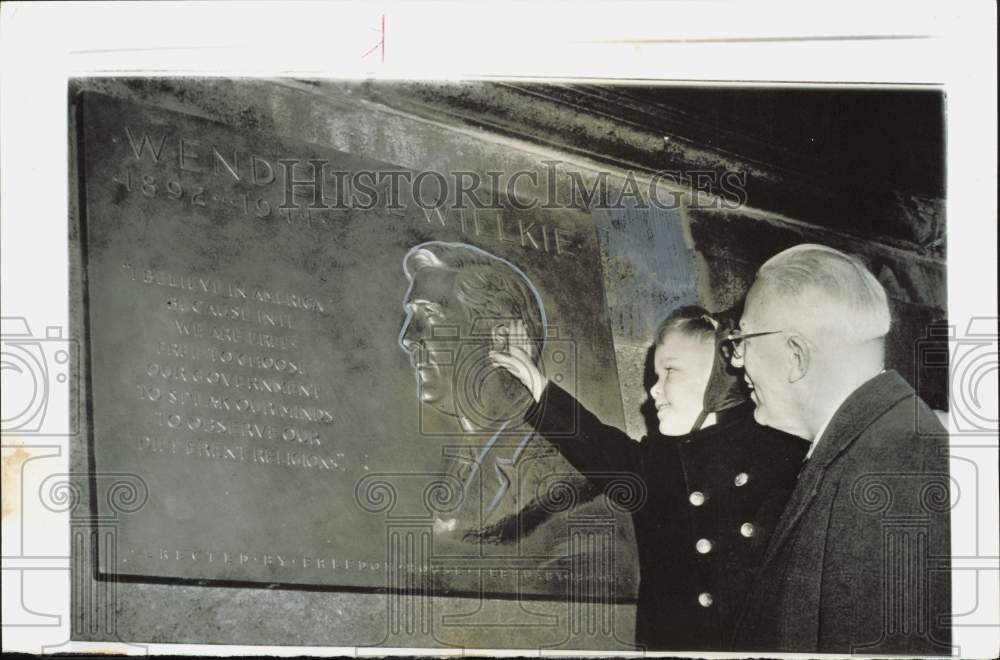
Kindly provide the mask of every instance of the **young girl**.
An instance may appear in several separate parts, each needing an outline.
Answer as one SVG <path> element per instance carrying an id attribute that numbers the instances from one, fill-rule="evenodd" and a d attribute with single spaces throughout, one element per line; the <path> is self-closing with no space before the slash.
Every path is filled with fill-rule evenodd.
<path id="1" fill-rule="evenodd" d="M 725 337 L 728 326 L 698 306 L 681 307 L 662 322 L 655 336 L 654 370 L 657 378 L 650 392 L 658 420 L 658 431 L 637 443 L 619 429 L 605 425 L 563 389 L 547 380 L 529 357 L 527 335 L 522 324 L 512 325 L 505 352 L 491 353 L 494 364 L 511 372 L 530 390 L 537 404 L 528 420 L 582 473 L 600 487 L 615 473 L 636 474 L 645 486 L 646 502 L 632 513 L 641 571 L 636 618 L 636 643 L 651 649 L 696 650 L 725 649 L 755 571 L 766 549 L 768 532 L 777 524 L 808 447 L 802 439 L 757 424 L 738 375 L 723 357 L 718 337 Z M 563 432 L 570 427 L 576 431 L 569 438 Z"/>

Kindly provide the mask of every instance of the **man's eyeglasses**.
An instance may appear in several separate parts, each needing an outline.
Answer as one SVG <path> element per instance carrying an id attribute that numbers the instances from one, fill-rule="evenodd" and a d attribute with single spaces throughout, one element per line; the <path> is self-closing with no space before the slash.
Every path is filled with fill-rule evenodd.
<path id="1" fill-rule="evenodd" d="M 774 334 L 778 334 L 785 331 L 778 330 L 776 331 L 768 331 L 748 333 L 743 333 L 739 331 L 735 331 L 724 337 L 720 345 L 720 348 L 724 356 L 728 359 L 742 359 L 743 355 L 743 341 L 749 338 L 759 337 Z"/>

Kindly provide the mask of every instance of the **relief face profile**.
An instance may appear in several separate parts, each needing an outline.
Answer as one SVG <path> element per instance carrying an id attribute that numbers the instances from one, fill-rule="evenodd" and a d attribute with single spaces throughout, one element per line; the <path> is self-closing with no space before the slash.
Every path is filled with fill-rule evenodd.
<path id="1" fill-rule="evenodd" d="M 507 262 L 485 251 L 466 244 L 445 244 L 437 242 L 413 247 L 404 261 L 404 270 L 411 281 L 402 305 L 406 314 L 399 337 L 399 345 L 408 355 L 416 377 L 417 397 L 420 402 L 455 420 L 468 432 L 498 432 L 509 424 L 519 422 L 530 404 L 526 390 L 504 370 L 495 368 L 489 358 L 489 351 L 505 348 L 510 323 L 517 312 L 523 314 L 536 333 L 540 332 L 543 316 L 541 301 L 527 277 Z M 442 260 L 431 250 L 439 250 L 451 263 Z"/>
<path id="2" fill-rule="evenodd" d="M 439 412 L 464 438 L 451 444 L 444 470 L 460 484 L 459 505 L 436 519 L 434 529 L 441 545 L 457 542 L 482 555 L 487 547 L 516 549 L 521 552 L 541 556 L 552 551 L 551 541 L 559 538 L 562 516 L 582 504 L 591 515 L 607 515 L 607 506 L 596 500 L 597 492 L 524 418 L 534 399 L 529 391 L 508 370 L 496 367 L 490 353 L 509 350 L 509 341 L 526 341 L 525 354 L 538 365 L 544 348 L 545 314 L 540 295 L 523 271 L 496 255 L 468 244 L 433 241 L 412 247 L 403 260 L 403 271 L 410 283 L 402 304 L 406 313 L 399 337 L 399 345 L 408 354 L 415 373 L 419 405 Z M 524 338 L 510 336 L 514 322 L 524 329 Z M 573 496 L 559 497 L 569 489 Z"/>
<path id="3" fill-rule="evenodd" d="M 455 404 L 455 371 L 451 353 L 457 346 L 456 340 L 467 323 L 466 315 L 454 292 L 455 272 L 440 270 L 416 273 L 404 306 L 408 316 L 400 336 L 400 345 L 408 353 L 416 373 L 419 400 L 450 416 L 458 416 Z"/>

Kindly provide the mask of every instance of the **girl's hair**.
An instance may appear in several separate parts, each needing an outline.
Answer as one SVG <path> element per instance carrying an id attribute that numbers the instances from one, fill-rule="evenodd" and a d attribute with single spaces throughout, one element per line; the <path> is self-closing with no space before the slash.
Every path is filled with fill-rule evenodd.
<path id="1" fill-rule="evenodd" d="M 655 334 L 655 344 L 660 346 L 668 333 L 677 332 L 687 336 L 701 339 L 706 341 L 715 339 L 718 322 L 708 311 L 698 305 L 689 305 L 673 310 L 659 325 Z"/>

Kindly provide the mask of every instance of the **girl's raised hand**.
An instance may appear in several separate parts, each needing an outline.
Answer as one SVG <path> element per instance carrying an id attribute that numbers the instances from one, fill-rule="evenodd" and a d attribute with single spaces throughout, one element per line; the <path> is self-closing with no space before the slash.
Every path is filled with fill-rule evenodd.
<path id="1" fill-rule="evenodd" d="M 532 357 L 535 347 L 533 342 L 528 335 L 523 320 L 512 321 L 509 327 L 505 343 L 506 351 L 495 350 L 490 352 L 490 358 L 496 367 L 505 369 L 521 382 L 531 393 L 535 401 L 539 401 L 546 385 L 547 381 Z"/>

